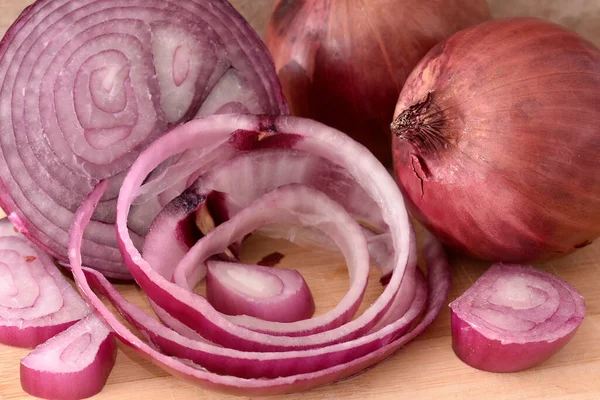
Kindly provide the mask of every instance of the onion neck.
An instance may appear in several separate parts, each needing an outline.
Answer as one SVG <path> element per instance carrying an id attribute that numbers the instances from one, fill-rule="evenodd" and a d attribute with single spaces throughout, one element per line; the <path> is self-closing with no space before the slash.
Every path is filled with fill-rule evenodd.
<path id="1" fill-rule="evenodd" d="M 392 134 L 402 140 L 406 140 L 410 143 L 423 154 L 432 153 L 437 153 L 448 147 L 449 142 L 449 138 L 445 132 L 445 121 L 444 116 L 440 109 L 434 104 L 433 97 L 433 92 L 428 92 L 425 99 L 412 105 L 400 113 L 390 126 Z"/>

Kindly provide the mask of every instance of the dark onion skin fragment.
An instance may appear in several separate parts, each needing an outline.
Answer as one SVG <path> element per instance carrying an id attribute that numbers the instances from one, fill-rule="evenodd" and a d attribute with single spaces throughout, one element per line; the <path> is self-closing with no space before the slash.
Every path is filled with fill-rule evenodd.
<path id="1" fill-rule="evenodd" d="M 269 267 L 273 267 L 279 264 L 285 256 L 284 254 L 277 252 L 273 252 L 261 258 L 257 263 L 257 265 Z"/>
<path id="2" fill-rule="evenodd" d="M 48 253 L 62 262 L 67 261 L 68 229 L 75 211 L 92 188 L 102 179 L 109 180 L 109 187 L 96 212 L 87 232 L 83 250 L 85 263 L 114 278 L 127 279 L 130 275 L 122 263 L 114 233 L 115 205 L 120 185 L 126 171 L 147 146 L 173 127 L 199 116 L 230 112 L 280 115 L 289 112 L 265 44 L 227 0 L 80 0 L 42 0 L 29 6 L 7 32 L 0 45 L 0 204 L 17 228 Z M 144 236 L 157 210 L 150 204 L 139 206 L 131 227 L 137 246 L 141 248 Z"/>
<path id="3" fill-rule="evenodd" d="M 600 114 L 597 95 L 600 91 L 600 50 L 577 34 L 550 22 L 527 17 L 491 21 L 459 32 L 430 51 L 411 74 L 399 98 L 392 127 L 396 178 L 412 213 L 443 241 L 461 251 L 485 260 L 524 263 L 546 260 L 567 254 L 598 237 L 600 233 Z"/>
<path id="4" fill-rule="evenodd" d="M 583 320 L 586 308 L 582 296 L 568 283 L 548 273 L 537 270 L 530 266 L 495 264 L 489 269 L 461 296 L 450 304 L 452 311 L 451 319 L 453 348 L 455 353 L 463 362 L 477 369 L 493 372 L 516 372 L 536 366 L 551 357 L 566 345 L 574 335 Z"/>

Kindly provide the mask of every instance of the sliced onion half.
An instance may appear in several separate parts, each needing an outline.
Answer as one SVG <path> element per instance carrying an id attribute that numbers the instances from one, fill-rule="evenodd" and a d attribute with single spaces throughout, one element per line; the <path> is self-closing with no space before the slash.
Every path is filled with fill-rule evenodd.
<path id="1" fill-rule="evenodd" d="M 125 173 L 142 150 L 172 127 L 199 116 L 229 112 L 280 115 L 288 112 L 268 51 L 255 32 L 226 0 L 55 0 L 36 2 L 26 9 L 8 31 L 0 45 L 0 205 L 19 230 L 50 254 L 62 261 L 67 261 L 68 231 L 74 213 L 91 189 L 101 180 L 110 181 L 107 190 L 95 213 L 83 243 L 84 262 L 111 277 L 126 278 L 130 276 L 121 259 L 114 232 L 116 198 Z M 161 207 L 159 195 L 168 189 L 177 196 L 183 188 L 171 185 L 183 169 L 189 173 L 206 166 L 207 159 L 198 161 L 193 153 L 166 160 L 149 179 L 153 182 L 146 192 L 149 200 L 132 211 L 131 220 L 132 238 L 139 247 L 150 223 Z"/>
<path id="2" fill-rule="evenodd" d="M 429 236 L 424 246 L 424 257 L 428 268 L 427 283 L 416 263 L 416 249 L 413 232 L 400 192 L 389 174 L 366 149 L 339 132 L 312 121 L 288 117 L 271 118 L 242 115 L 221 115 L 198 119 L 180 126 L 158 140 L 140 155 L 125 179 L 119 195 L 117 225 L 121 250 L 131 273 L 150 299 L 165 325 L 131 305 L 99 273 L 81 268 L 80 247 L 84 229 L 108 185 L 105 181 L 98 185 L 79 210 L 72 226 L 69 255 L 75 277 L 84 295 L 119 338 L 174 374 L 190 379 L 207 387 L 245 395 L 278 394 L 311 388 L 353 375 L 391 355 L 422 332 L 439 313 L 447 296 L 450 280 L 448 267 L 440 244 Z M 180 196 L 175 198 L 154 221 L 143 257 L 134 245 L 127 226 L 128 213 L 148 175 L 165 160 L 196 148 L 217 147 L 243 138 L 247 152 L 268 151 L 297 152 L 341 168 L 354 187 L 360 187 L 367 199 L 366 205 L 374 205 L 387 235 L 391 276 L 381 295 L 362 315 L 354 316 L 366 287 L 370 253 L 367 238 L 347 200 L 334 201 L 335 196 L 298 171 L 251 174 L 257 189 L 253 194 L 240 197 L 245 201 L 209 232 L 201 232 L 196 223 L 196 214 L 212 193 L 217 191 L 234 206 L 237 184 L 226 190 L 211 186 L 205 173 Z M 208 262 L 224 253 L 229 246 L 262 226 L 279 223 L 307 226 L 325 236 L 340 249 L 348 265 L 351 288 L 338 305 L 327 313 L 307 320 L 281 323 L 246 316 L 242 319 L 222 314 L 213 308 L 207 300 L 193 291 L 196 284 L 206 276 Z M 110 312 L 92 291 L 92 287 L 104 294 L 120 312 L 149 342 L 142 342 Z"/>
<path id="3" fill-rule="evenodd" d="M 473 286 L 451 304 L 452 312 L 452 324 L 453 348 L 458 357 L 467 364 L 478 369 L 494 372 L 511 372 L 523 370 L 534 366 L 548 359 L 566 345 L 578 329 L 585 315 L 585 306 L 582 296 L 568 283 L 552 275 L 528 266 L 501 264 L 495 264 L 482 275 Z"/>
<path id="4" fill-rule="evenodd" d="M 63 331 L 88 314 L 90 310 L 86 303 L 64 277 L 48 256 L 22 235 L 16 232 L 11 222 L 4 218 L 0 223 L 0 343 L 21 347 L 32 348 Z"/>

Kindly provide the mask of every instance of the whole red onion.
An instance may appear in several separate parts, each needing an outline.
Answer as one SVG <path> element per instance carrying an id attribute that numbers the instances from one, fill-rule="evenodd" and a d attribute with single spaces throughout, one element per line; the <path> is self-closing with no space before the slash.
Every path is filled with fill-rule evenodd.
<path id="1" fill-rule="evenodd" d="M 368 147 L 384 164 L 391 165 L 391 158 L 389 124 L 398 95 L 408 75 L 422 57 L 437 43 L 459 30 L 490 18 L 485 0 L 373 0 L 367 1 L 345 0 L 279 0 L 276 5 L 267 30 L 266 43 L 273 56 L 284 93 L 291 106 L 293 114 L 314 119 L 341 130 Z"/>
<path id="2" fill-rule="evenodd" d="M 600 89 L 600 51 L 578 35 L 552 23 L 540 20 L 520 18 L 491 21 L 462 31 L 432 49 L 411 74 L 399 98 L 392 127 L 395 170 L 398 182 L 414 214 L 448 244 L 481 258 L 514 262 L 530 262 L 568 253 L 589 243 L 600 234 L 600 109 L 597 102 Z"/>

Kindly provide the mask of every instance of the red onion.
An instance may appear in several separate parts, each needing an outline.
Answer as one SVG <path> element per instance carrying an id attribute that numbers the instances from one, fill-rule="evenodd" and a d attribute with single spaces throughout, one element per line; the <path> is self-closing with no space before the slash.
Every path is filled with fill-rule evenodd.
<path id="1" fill-rule="evenodd" d="M 585 313 L 585 306 L 582 296 L 568 283 L 549 274 L 530 267 L 511 265 L 495 264 L 478 279 L 475 284 L 460 297 L 450 304 L 452 311 L 452 330 L 454 351 L 460 359 L 472 367 L 493 372 L 513 372 L 529 368 L 543 362 L 561 349 L 572 337 L 583 320 Z"/>
<path id="2" fill-rule="evenodd" d="M 307 0 L 301 1 L 281 0 L 276 3 L 267 31 L 266 43 L 275 61 L 277 72 L 294 115 L 315 119 L 344 132 L 368 147 L 384 164 L 391 165 L 391 150 L 389 125 L 399 93 L 408 75 L 422 57 L 437 43 L 459 30 L 490 18 L 489 10 L 485 0 Z"/>
<path id="3" fill-rule="evenodd" d="M 87 305 L 63 276 L 48 256 L 20 234 L 14 231 L 13 226 L 7 219 L 2 219 L 0 225 L 0 343 L 21 347 L 34 347 L 68 328 L 89 313 Z"/>
<path id="4" fill-rule="evenodd" d="M 68 229 L 75 211 L 88 193 L 100 180 L 109 179 L 109 187 L 93 218 L 84 243 L 84 262 L 113 277 L 129 278 L 117 248 L 113 227 L 117 194 L 125 172 L 144 148 L 170 128 L 197 116 L 235 111 L 247 113 L 286 114 L 287 110 L 268 52 L 258 36 L 226 0 L 217 0 L 40 0 L 27 8 L 9 30 L 0 45 L 0 204 L 18 228 L 39 246 L 62 261 L 67 261 Z M 160 209 L 148 203 L 136 211 L 131 226 L 138 247 L 152 219 Z M 173 167 L 177 160 L 167 160 L 161 168 Z"/>
<path id="5" fill-rule="evenodd" d="M 208 261 L 207 266 L 206 299 L 218 311 L 231 316 L 246 316 L 256 317 L 266 321 L 283 322 L 293 322 L 310 318 L 315 310 L 315 304 L 308 285 L 297 270 L 273 268 L 255 265 L 248 265 L 228 262 Z"/>
<path id="6" fill-rule="evenodd" d="M 552 23 L 534 19 L 521 18 L 492 21 L 460 32 L 436 47 L 423 59 L 410 76 L 400 96 L 393 123 L 395 172 L 402 191 L 416 217 L 448 244 L 478 257 L 495 261 L 524 262 L 545 259 L 568 253 L 589 243 L 600 234 L 600 111 L 597 104 L 597 95 L 600 91 L 600 50 L 576 34 Z"/>
<path id="7" fill-rule="evenodd" d="M 224 115 L 207 117 L 186 123 L 156 141 L 142 153 L 125 178 L 119 197 L 117 222 L 122 251 L 132 274 L 154 304 L 165 326 L 126 301 L 100 273 L 81 269 L 80 246 L 84 229 L 108 183 L 102 181 L 78 212 L 71 228 L 70 261 L 76 280 L 84 295 L 120 339 L 168 370 L 208 387 L 246 395 L 277 394 L 314 387 L 355 374 L 391 355 L 419 334 L 432 322 L 443 306 L 449 287 L 449 270 L 440 245 L 431 237 L 424 246 L 424 256 L 428 269 L 429 289 L 415 261 L 414 235 L 399 191 L 387 172 L 368 151 L 337 131 L 312 121 L 288 117 L 272 118 L 241 115 Z M 348 202 L 338 203 L 315 187 L 316 183 L 302 171 L 252 175 L 258 191 L 236 197 L 236 186 L 219 194 L 225 205 L 237 204 L 232 199 L 248 201 L 205 235 L 195 223 L 197 213 L 216 189 L 205 174 L 166 207 L 153 223 L 142 257 L 129 236 L 127 214 L 147 175 L 166 159 L 194 148 L 218 147 L 245 137 L 248 151 L 276 155 L 276 151 L 305 153 L 341 167 L 377 208 L 391 244 L 391 278 L 378 300 L 361 316 L 352 318 L 364 290 L 369 265 L 369 250 L 364 232 L 349 213 Z M 283 222 L 311 226 L 337 245 L 346 257 L 350 273 L 350 290 L 338 306 L 328 313 L 304 321 L 279 323 L 248 317 L 230 317 L 219 313 L 202 297 L 190 291 L 206 275 L 206 261 L 263 224 Z M 100 291 L 150 343 L 143 343 L 112 314 L 91 289 L 90 284 Z M 241 178 L 229 177 L 241 183 L 246 177 Z"/>
<path id="8" fill-rule="evenodd" d="M 20 371 L 21 385 L 24 391 L 34 396 L 48 399 L 75 400 L 90 397 L 100 392 L 104 386 L 116 360 L 117 351 L 116 340 L 107 327 L 95 316 L 91 314 L 68 329 L 35 348 L 31 353 L 21 360 Z"/>

